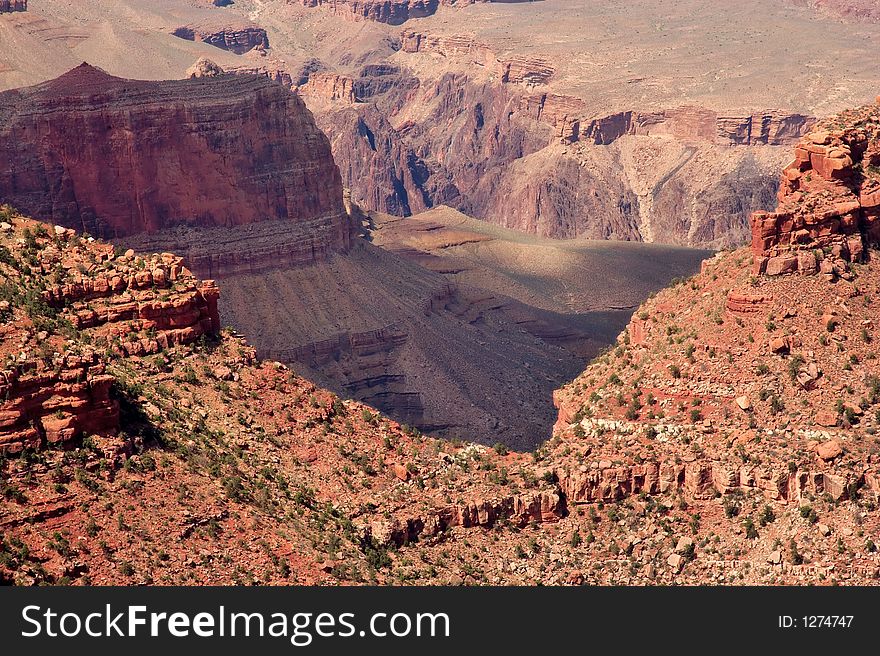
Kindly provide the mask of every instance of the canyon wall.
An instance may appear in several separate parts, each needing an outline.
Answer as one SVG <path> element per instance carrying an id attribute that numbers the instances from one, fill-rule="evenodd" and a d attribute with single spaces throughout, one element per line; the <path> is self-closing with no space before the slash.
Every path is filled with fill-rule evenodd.
<path id="1" fill-rule="evenodd" d="M 339 94 L 340 84 L 305 84 L 297 88 L 330 139 L 334 156 L 354 199 L 366 209 L 404 216 L 444 203 L 472 216 L 543 236 L 656 241 L 687 245 L 733 246 L 748 240 L 750 213 L 773 206 L 784 144 L 793 143 L 813 122 L 808 116 L 775 111 L 734 115 L 687 107 L 658 112 L 629 111 L 591 119 L 584 100 L 537 90 L 533 82 L 546 70 L 540 66 L 516 69 L 511 62 L 464 39 L 443 42 L 442 55 L 463 51 L 493 67 L 493 78 L 477 77 L 465 71 L 448 70 L 435 77 L 396 63 L 363 66 Z M 425 39 L 410 37 L 421 45 Z"/>
<path id="2" fill-rule="evenodd" d="M 728 114 L 697 106 L 684 106 L 657 111 L 632 109 L 596 117 L 588 102 L 576 96 L 542 91 L 521 96 L 519 110 L 531 118 L 551 126 L 557 137 L 566 142 L 582 141 L 606 146 L 625 134 L 665 136 L 694 141 L 706 141 L 723 145 L 793 144 L 814 121 L 807 115 L 770 109 L 750 114 Z M 487 44 L 479 42 L 465 34 L 439 35 L 407 29 L 401 33 L 401 52 L 411 54 L 419 53 L 447 58 L 465 58 L 484 68 L 501 83 L 532 87 L 546 85 L 554 76 L 557 68 L 547 58 L 536 55 L 499 55 Z"/>
<path id="3" fill-rule="evenodd" d="M 755 271 L 772 275 L 794 272 L 849 276 L 847 262 L 863 260 L 867 248 L 880 244 L 880 99 L 877 104 L 846 112 L 822 122 L 796 146 L 794 161 L 783 170 L 776 212 L 756 212 L 752 219 L 752 247 Z"/>
<path id="4" fill-rule="evenodd" d="M 448 6 L 464 6 L 478 2 L 490 2 L 494 0 L 299 0 L 304 7 L 325 7 L 334 13 L 347 19 L 356 21 L 367 20 L 394 25 L 400 25 L 408 20 L 433 15 L 441 5 Z"/>
<path id="5" fill-rule="evenodd" d="M 166 82 L 120 80 L 85 64 L 43 85 L 0 93 L 0 199 L 36 217 L 107 238 L 159 233 L 176 228 L 230 228 L 267 223 L 290 239 L 319 237 L 322 242 L 307 249 L 316 253 L 345 249 L 351 234 L 342 199 L 342 184 L 327 141 L 300 99 L 269 79 L 255 76 L 216 76 Z"/>

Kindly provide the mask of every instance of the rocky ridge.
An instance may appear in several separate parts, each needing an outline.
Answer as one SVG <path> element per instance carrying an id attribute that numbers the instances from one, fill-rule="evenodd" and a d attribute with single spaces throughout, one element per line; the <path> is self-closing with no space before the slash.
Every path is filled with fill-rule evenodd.
<path id="1" fill-rule="evenodd" d="M 197 282 L 178 258 L 170 254 L 148 258 L 115 252 L 112 246 L 83 241 L 71 230 L 57 226 L 51 233 L 41 224 L 23 219 L 4 207 L 2 211 L 3 301 L 3 354 L 6 359 L 2 374 L 4 403 L 0 407 L 3 437 L 0 448 L 6 455 L 44 446 L 63 447 L 86 434 L 105 434 L 119 429 L 119 403 L 109 395 L 114 379 L 106 371 L 109 358 L 142 356 L 195 341 L 219 331 L 218 290 L 212 281 Z"/>
<path id="2" fill-rule="evenodd" d="M 411 539 L 442 538 L 448 531 L 558 521 L 565 513 L 564 502 L 551 486 L 535 482 L 522 492 L 495 489 L 489 477 L 459 478 L 471 462 L 492 461 L 494 452 L 484 447 L 447 445 L 382 418 L 369 408 L 316 388 L 278 363 L 257 361 L 253 349 L 227 333 L 217 333 L 217 290 L 211 281 L 197 282 L 171 253 L 142 257 L 2 209 L 3 348 L 16 363 L 3 377 L 7 400 L 0 414 L 0 575 L 5 583 L 244 582 L 360 582 L 389 580 L 390 550 Z M 278 511 L 285 507 L 293 512 L 280 539 L 274 528 Z M 124 516 L 113 512 L 135 493 L 140 512 Z M 240 527 L 253 539 L 233 540 Z M 132 532 L 152 546 L 127 539 Z"/>
<path id="3" fill-rule="evenodd" d="M 850 276 L 847 262 L 861 262 L 869 249 L 880 242 L 880 98 L 877 104 L 840 114 L 817 125 L 795 148 L 795 160 L 784 169 L 778 197 L 779 205 L 774 212 L 757 212 L 752 217 L 753 231 L 752 246 L 755 272 L 773 275 L 794 272 L 809 274 L 821 272 L 830 276 Z"/>
<path id="4" fill-rule="evenodd" d="M 743 249 L 707 260 L 701 273 L 666 290 L 641 307 L 616 346 L 555 396 L 560 410 L 555 436 L 531 454 L 425 438 L 362 405 L 338 399 L 276 363 L 257 361 L 251 348 L 230 334 L 140 351 L 125 344 L 163 343 L 160 333 L 197 319 L 194 311 L 159 319 L 151 312 L 165 290 L 156 278 L 183 283 L 188 291 L 162 308 L 183 308 L 201 292 L 199 323 L 212 311 L 210 299 L 170 254 L 142 258 L 78 238 L 64 229 L 45 228 L 6 211 L 4 289 L 38 289 L 47 306 L 62 295 L 71 301 L 36 333 L 18 296 L 3 311 L 16 336 L 4 335 L 3 347 L 14 353 L 23 334 L 26 349 L 94 349 L 105 363 L 92 375 L 112 377 L 109 416 L 119 407 L 119 431 L 65 437 L 67 452 L 48 450 L 42 442 L 15 459 L 0 459 L 0 569 L 5 580 L 21 583 L 291 582 L 306 583 L 735 583 L 874 582 L 880 574 L 876 550 L 878 532 L 877 389 L 870 300 L 880 296 L 880 277 L 870 263 L 852 281 L 786 277 L 752 277 Z M 92 319 L 115 315 L 126 293 L 144 301 L 147 314 L 104 323 Z M 113 271 L 129 283 L 117 303 L 103 291 L 115 287 Z M 22 258 L 34 280 L 18 280 Z"/>

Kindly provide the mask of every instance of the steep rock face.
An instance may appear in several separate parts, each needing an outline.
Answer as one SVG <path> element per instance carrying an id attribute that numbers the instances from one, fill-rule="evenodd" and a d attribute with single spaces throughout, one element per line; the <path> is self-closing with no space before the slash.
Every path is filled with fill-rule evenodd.
<path id="1" fill-rule="evenodd" d="M 642 241 L 638 226 L 638 199 L 621 179 L 598 175 L 575 158 L 557 149 L 545 149 L 511 164 L 508 173 L 485 187 L 495 189 L 485 203 L 477 205 L 476 215 L 494 218 L 506 227 L 554 238 L 586 237 L 586 238 Z"/>
<path id="2" fill-rule="evenodd" d="M 436 194 L 430 193 L 427 187 L 430 174 L 422 161 L 409 147 L 374 104 L 359 104 L 355 106 L 330 108 L 317 114 L 318 125 L 330 136 L 334 156 L 339 158 L 341 174 L 361 205 L 391 214 L 405 216 L 431 207 Z"/>
<path id="3" fill-rule="evenodd" d="M 146 82 L 117 79 L 85 64 L 57 79 L 40 85 L 0 94 L 0 153 L 0 198 L 37 217 L 108 238 L 158 232 L 180 226 L 205 228 L 247 226 L 267 221 L 291 236 L 320 225 L 323 250 L 345 249 L 349 232 L 342 201 L 341 180 L 327 141 L 300 100 L 279 85 L 257 76 L 219 76 L 168 82 Z"/>
<path id="4" fill-rule="evenodd" d="M 476 81 L 464 73 L 447 73 L 432 81 L 424 80 L 397 66 L 368 66 L 354 80 L 356 103 L 348 108 L 310 96 L 304 97 L 330 139 L 334 155 L 353 197 L 366 208 L 402 216 L 444 203 L 478 218 L 544 236 L 639 240 L 684 244 L 738 245 L 748 240 L 750 213 L 773 206 L 782 150 L 770 146 L 790 138 L 786 120 L 737 119 L 739 148 L 720 150 L 732 140 L 716 136 L 716 115 L 708 115 L 708 123 L 695 122 L 690 114 L 672 112 L 649 123 L 633 112 L 583 122 L 584 101 L 556 94 L 535 94 L 519 85 Z M 695 131 L 685 138 L 687 124 Z M 751 125 L 763 126 L 754 134 Z"/>
<path id="5" fill-rule="evenodd" d="M 224 27 L 215 29 L 207 28 L 196 25 L 187 25 L 176 28 L 172 33 L 173 35 L 186 40 L 203 42 L 221 49 L 241 55 L 255 48 L 269 48 L 269 41 L 265 29 L 249 25 Z"/>
<path id="6" fill-rule="evenodd" d="M 22 360 L 0 372 L 0 394 L 5 400 L 0 406 L 0 453 L 16 453 L 25 448 L 38 448 L 44 445 L 61 446 L 84 434 L 98 434 L 118 428 L 119 412 L 118 403 L 109 396 L 114 378 L 106 375 L 104 364 L 96 352 L 82 354 L 59 356 L 49 367 L 40 360 Z"/>
<path id="7" fill-rule="evenodd" d="M 771 275 L 792 272 L 848 275 L 846 261 L 859 261 L 864 257 L 865 249 L 880 244 L 880 108 L 877 104 L 846 112 L 823 122 L 795 147 L 795 160 L 784 169 L 778 197 L 779 204 L 775 212 L 756 212 L 752 219 L 752 247 L 755 271 Z"/>
<path id="8" fill-rule="evenodd" d="M 337 101 L 350 104 L 355 102 L 354 80 L 350 77 L 331 73 L 316 72 L 310 75 L 306 83 L 295 88 L 300 95 L 309 96 L 330 102 Z"/>
<path id="9" fill-rule="evenodd" d="M 4 12 L 27 11 L 27 0 L 0 0 L 0 13 Z"/>
<path id="10" fill-rule="evenodd" d="M 431 84 L 424 84 L 417 91 L 416 104 L 427 108 L 428 114 L 418 121 L 406 121 L 400 125 L 399 130 L 418 157 L 426 162 L 427 170 L 436 172 L 428 186 L 438 191 L 431 193 L 435 203 L 453 204 L 464 212 L 482 218 L 489 218 L 488 210 L 494 199 L 498 183 L 512 163 L 545 147 L 549 138 L 548 130 L 517 111 L 518 98 L 501 90 L 490 82 L 475 84 L 465 74 L 447 73 Z M 408 98 L 397 99 L 392 96 L 389 102 L 407 102 Z"/>

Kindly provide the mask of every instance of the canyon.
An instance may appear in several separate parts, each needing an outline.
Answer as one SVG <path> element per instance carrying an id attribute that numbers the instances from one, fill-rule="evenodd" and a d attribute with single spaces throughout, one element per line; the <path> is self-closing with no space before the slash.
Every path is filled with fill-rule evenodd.
<path id="1" fill-rule="evenodd" d="M 872 45 L 879 29 L 857 2 L 764 3 L 636 2 L 621 6 L 591 0 L 531 2 L 252 0 L 96 0 L 84 9 L 62 0 L 46 0 L 0 17 L 0 354 L 0 584 L 157 584 L 728 585 L 875 584 L 880 578 L 880 380 L 876 351 L 880 188 L 880 101 Z M 790 43 L 835 43 L 804 55 Z"/>
<path id="2" fill-rule="evenodd" d="M 262 356 L 285 362 L 338 394 L 369 403 L 406 424 L 438 435 L 504 443 L 516 449 L 530 449 L 544 439 L 553 421 L 552 390 L 573 375 L 622 328 L 629 308 L 670 278 L 692 270 L 704 253 L 670 249 L 659 267 L 649 264 L 657 249 L 623 250 L 612 260 L 625 261 L 629 272 L 608 290 L 585 291 L 586 302 L 539 302 L 540 291 L 509 277 L 498 285 L 462 284 L 455 273 L 430 270 L 417 261 L 372 244 L 362 236 L 371 219 L 345 194 L 328 142 L 297 95 L 264 76 L 224 74 L 221 68 L 203 59 L 186 80 L 160 82 L 124 80 L 84 64 L 53 80 L 36 86 L 0 93 L 0 112 L 7 118 L 0 133 L 0 150 L 7 154 L 0 172 L 0 200 L 42 220 L 74 228 L 140 252 L 176 252 L 196 275 L 218 280 L 223 293 L 218 319 L 247 335 Z M 600 267 L 601 249 L 585 249 L 574 258 L 576 266 Z M 571 276 L 571 284 L 585 288 L 584 281 Z"/>
<path id="3" fill-rule="evenodd" d="M 835 275 L 810 275 L 805 269 L 770 275 L 755 268 L 767 248 L 791 246 L 788 236 L 709 256 L 695 275 L 681 278 L 639 306 L 611 347 L 552 395 L 558 413 L 552 436 L 531 453 L 426 437 L 354 401 L 345 401 L 273 360 L 264 360 L 229 329 L 217 332 L 217 286 L 194 279 L 174 254 L 140 255 L 2 210 L 1 269 L 6 357 L 65 349 L 69 366 L 54 370 L 71 379 L 78 366 L 94 393 L 88 398 L 71 385 L 66 407 L 55 376 L 33 379 L 3 406 L 5 421 L 16 412 L 39 417 L 46 439 L 12 460 L 22 446 L 8 439 L 20 422 L 2 424 L 0 578 L 16 584 L 227 582 L 233 583 L 650 584 L 877 584 L 880 568 L 874 537 L 878 535 L 880 390 L 873 347 L 880 276 L 869 239 L 861 262 L 834 261 Z M 474 220 L 450 208 L 436 208 L 417 217 L 359 216 L 369 241 L 355 242 L 345 259 L 393 257 L 409 276 L 418 262 L 425 277 L 457 275 L 456 284 L 540 296 L 546 305 L 586 302 L 581 294 L 566 297 L 567 278 L 542 267 L 528 273 L 542 284 L 511 285 L 523 272 L 510 264 L 523 257 L 570 266 L 579 249 L 615 249 L 595 243 L 544 241 Z M 795 213 L 806 226 L 821 225 L 826 210 L 813 199 L 874 188 L 865 171 L 880 140 L 880 104 L 845 112 L 824 122 L 793 149 L 796 160 L 782 175 L 791 183 L 812 170 L 817 186 L 782 192 L 779 211 Z M 80 409 L 82 432 L 66 432 L 61 415 Z M 346 349 L 372 351 L 371 335 L 348 339 Z M 766 214 L 758 211 L 752 226 L 760 236 Z M 65 441 L 68 451 L 47 449 L 50 439 Z M 46 307 L 35 305 L 30 289 L 39 290 Z M 629 244 L 628 262 L 643 245 Z M 147 536 L 145 549 L 130 533 Z M 849 164 L 838 152 L 847 143 Z"/>
<path id="4" fill-rule="evenodd" d="M 877 28 L 868 21 L 854 34 L 847 25 L 795 4 L 770 5 L 754 0 L 721 13 L 707 3 L 679 2 L 667 15 L 647 0 L 625 8 L 562 0 L 538 3 L 289 2 L 243 0 L 227 5 L 161 0 L 149 9 L 130 0 L 94 2 L 88 23 L 77 22 L 60 0 L 47 0 L 27 19 L 6 17 L 0 28 L 24 48 L 47 54 L 36 62 L 7 51 L 0 69 L 0 87 L 18 87 L 56 77 L 84 59 L 118 76 L 163 79 L 183 77 L 196 59 L 207 56 L 225 71 L 264 75 L 293 89 L 305 101 L 328 137 L 344 183 L 361 209 L 405 217 L 441 204 L 506 227 L 555 238 L 619 239 L 718 248 L 748 242 L 752 212 L 772 209 L 787 148 L 808 132 L 816 118 L 870 100 L 880 82 L 865 58 Z M 782 33 L 801 43 L 823 40 L 844 44 L 838 53 L 814 52 L 808 66 L 771 35 Z M 231 51 L 172 36 L 177 26 L 204 36 L 230 34 Z M 132 50 L 164 53 L 136 69 L 123 54 Z M 754 54 L 734 70 L 727 65 L 745 49 Z M 100 31 L 108 29 L 119 37 L 98 47 Z M 846 77 L 852 84 L 834 88 L 827 81 Z"/>

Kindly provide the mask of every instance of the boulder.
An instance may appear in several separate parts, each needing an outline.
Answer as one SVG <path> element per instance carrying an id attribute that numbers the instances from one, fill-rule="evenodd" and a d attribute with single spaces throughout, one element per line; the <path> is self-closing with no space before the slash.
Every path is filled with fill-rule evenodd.
<path id="1" fill-rule="evenodd" d="M 828 461 L 832 460 L 841 454 L 843 450 L 840 444 L 837 440 L 830 440 L 828 441 L 817 445 L 816 450 L 818 457 L 824 461 Z"/>

